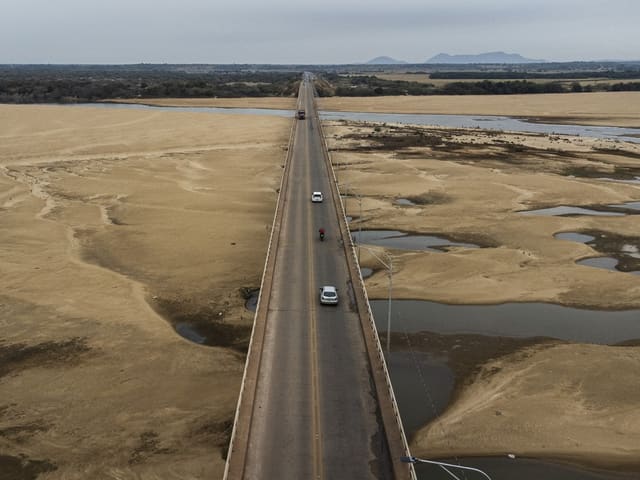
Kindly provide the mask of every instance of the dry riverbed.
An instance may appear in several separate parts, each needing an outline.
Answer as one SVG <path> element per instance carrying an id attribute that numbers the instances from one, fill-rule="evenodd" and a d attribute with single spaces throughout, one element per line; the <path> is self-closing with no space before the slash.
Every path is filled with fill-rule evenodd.
<path id="1" fill-rule="evenodd" d="M 291 120 L 283 118 L 47 106 L 0 106 L 0 266 L 0 326 L 0 470 L 15 478 L 34 478 L 41 471 L 50 479 L 119 478 L 221 478 L 228 439 L 244 365 L 244 352 L 253 314 L 244 311 L 241 288 L 259 286 Z M 178 326 L 198 327 L 207 335 L 207 345 L 194 344 L 175 333 Z"/>
<path id="2" fill-rule="evenodd" d="M 626 242 L 639 242 L 640 215 L 603 217 L 522 215 L 523 210 L 560 205 L 596 206 L 640 200 L 640 185 L 620 182 L 640 175 L 640 145 L 572 137 L 389 125 L 358 124 L 335 121 L 326 123 L 326 131 L 339 182 L 362 197 L 362 219 L 357 199 L 348 198 L 347 212 L 354 217 L 352 228 L 393 230 L 443 236 L 456 241 L 475 243 L 485 248 L 450 247 L 446 253 L 388 250 L 394 257 L 394 298 L 419 299 L 455 304 L 490 304 L 508 302 L 546 302 L 597 309 L 640 309 L 640 278 L 636 275 L 578 265 L 577 260 L 602 254 L 591 245 L 555 239 L 556 232 L 602 232 Z M 640 347 L 578 344 L 542 339 L 522 342 L 505 340 L 498 348 L 476 341 L 454 353 L 466 340 L 461 337 L 449 346 L 441 338 L 438 344 L 457 376 L 454 399 L 443 415 L 419 431 L 412 440 L 413 454 L 434 457 L 514 454 L 575 462 L 609 468 L 639 469 L 640 446 L 640 383 L 636 372 L 640 371 Z M 387 277 L 371 254 L 362 251 L 363 265 L 377 271 L 366 282 L 370 297 L 386 298 Z M 401 102 L 385 107 L 389 111 L 406 112 Z M 369 108 L 378 112 L 387 100 L 379 99 Z M 435 347 L 433 343 L 421 346 L 417 333 L 412 348 Z M 333 99 L 322 99 L 323 108 L 334 109 Z M 334 99 L 346 105 L 352 99 Z M 413 203 L 397 204 L 399 198 Z"/>
<path id="3" fill-rule="evenodd" d="M 291 122 L 284 118 L 46 106 L 0 106 L 0 263 L 2 267 L 0 309 L 0 471 L 14 478 L 104 478 L 220 478 L 244 362 L 244 350 L 252 316 L 243 309 L 243 292 L 258 286 Z M 640 175 L 638 145 L 580 138 L 431 128 L 379 127 L 332 122 L 327 129 L 339 180 L 363 196 L 363 228 L 387 228 L 440 235 L 485 246 L 479 249 L 451 248 L 447 253 L 394 251 L 394 296 L 457 303 L 495 303 L 513 301 L 543 301 L 594 308 L 640 308 L 640 276 L 576 265 L 576 261 L 638 240 L 638 215 L 605 218 L 524 216 L 517 211 L 560 204 L 590 206 L 640 200 L 640 186 L 598 179 L 602 176 L 626 181 Z M 484 455 L 514 453 L 631 469 L 638 458 L 639 347 L 582 345 L 546 340 L 485 342 L 473 338 L 454 354 L 451 339 L 439 338 L 437 348 L 450 355 L 457 378 L 455 400 L 445 414 L 412 438 L 412 452 L 425 456 Z M 546 97 L 472 98 L 322 99 L 321 108 L 398 112 L 508 114 L 631 126 L 639 124 L 634 94 L 588 94 Z M 164 99 L 142 104 L 294 109 L 295 99 Z M 555 232 L 604 233 L 593 246 L 554 239 Z M 387 285 L 383 272 L 376 271 L 367 284 L 371 297 L 385 297 Z M 185 326 L 202 334 L 207 345 L 190 343 L 175 332 Z M 363 264 L 379 270 L 374 258 L 363 251 Z M 349 199 L 349 215 L 358 214 L 358 203 Z M 410 199 L 415 205 L 395 205 L 397 198 Z M 433 340 L 416 346 L 433 349 Z"/>

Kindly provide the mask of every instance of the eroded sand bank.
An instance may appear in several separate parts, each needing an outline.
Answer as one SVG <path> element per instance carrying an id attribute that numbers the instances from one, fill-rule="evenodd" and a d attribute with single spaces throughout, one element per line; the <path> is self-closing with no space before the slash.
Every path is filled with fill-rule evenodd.
<path id="1" fill-rule="evenodd" d="M 0 265 L 0 320 L 2 327 L 0 345 L 0 449 L 3 461 L 19 458 L 24 471 L 52 470 L 46 478 L 220 478 L 244 363 L 242 336 L 250 327 L 252 315 L 244 311 L 239 288 L 259 286 L 290 125 L 289 119 L 47 106 L 0 106 Z M 172 327 L 178 322 L 200 322 L 217 326 L 213 346 L 196 345 L 180 337 Z"/>
<path id="2" fill-rule="evenodd" d="M 554 239 L 554 233 L 594 229 L 639 238 L 640 216 L 598 217 L 582 216 L 560 217 L 522 215 L 519 211 L 545 206 L 623 203 L 640 199 L 640 185 L 606 180 L 601 177 L 632 177 L 640 170 L 638 145 L 617 142 L 532 134 L 516 134 L 435 128 L 326 122 L 326 130 L 339 182 L 362 197 L 362 220 L 358 200 L 351 195 L 347 201 L 347 214 L 355 217 L 351 229 L 386 229 L 445 236 L 458 241 L 476 243 L 486 248 L 450 248 L 446 253 L 387 250 L 394 257 L 393 298 L 420 299 L 456 304 L 512 302 L 548 302 L 599 309 L 640 308 L 640 277 L 631 274 L 577 265 L 578 259 L 600 255 L 590 245 Z M 524 347 L 480 365 L 459 382 L 454 401 L 439 419 L 422 429 L 412 440 L 412 453 L 427 457 L 515 454 L 567 460 L 605 467 L 638 468 L 640 404 L 640 355 L 637 348 L 548 343 Z M 388 283 L 384 270 L 368 251 L 362 251 L 363 265 L 377 270 L 365 283 L 371 298 L 386 298 Z M 415 205 L 395 204 L 400 197 L 414 201 Z"/>

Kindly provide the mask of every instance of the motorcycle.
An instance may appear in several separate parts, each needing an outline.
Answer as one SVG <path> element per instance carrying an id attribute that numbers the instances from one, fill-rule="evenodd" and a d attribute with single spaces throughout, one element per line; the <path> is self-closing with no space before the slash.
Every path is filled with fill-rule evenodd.
<path id="1" fill-rule="evenodd" d="M 324 229 L 320 229 L 319 231 L 319 235 L 320 241 L 324 241 L 325 236 L 325 232 Z"/>

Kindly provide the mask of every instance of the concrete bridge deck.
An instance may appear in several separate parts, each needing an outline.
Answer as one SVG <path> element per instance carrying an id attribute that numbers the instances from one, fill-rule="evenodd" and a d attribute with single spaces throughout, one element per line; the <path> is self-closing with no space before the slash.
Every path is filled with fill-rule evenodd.
<path id="1" fill-rule="evenodd" d="M 225 474 L 225 479 L 393 479 L 416 478 L 412 466 L 400 462 L 400 456 L 408 454 L 386 368 L 353 251 L 338 191 L 315 108 L 312 85 L 306 73 L 300 89 L 299 107 L 307 112 L 306 119 L 295 120 L 277 208 L 261 292 Z M 320 305 L 319 290 L 324 284 L 337 287 L 340 301 L 337 306 Z M 320 191 L 325 195 L 322 203 L 311 203 L 312 191 Z M 327 231 L 323 243 L 316 234 L 321 227 Z"/>

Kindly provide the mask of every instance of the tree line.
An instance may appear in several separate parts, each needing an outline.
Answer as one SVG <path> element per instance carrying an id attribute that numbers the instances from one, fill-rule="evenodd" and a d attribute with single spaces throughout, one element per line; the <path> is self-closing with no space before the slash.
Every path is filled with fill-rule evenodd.
<path id="1" fill-rule="evenodd" d="M 188 73 L 184 71 L 155 69 L 124 69 L 120 66 L 106 67 L 90 66 L 70 67 L 58 66 L 26 66 L 22 67 L 0 66 L 0 103 L 59 103 L 92 102 L 115 98 L 131 99 L 136 98 L 178 97 L 184 98 L 293 96 L 297 94 L 301 74 L 295 72 L 273 72 L 269 71 Z"/>
<path id="2" fill-rule="evenodd" d="M 551 79 L 564 80 L 597 78 L 598 79 L 636 79 L 640 77 L 640 68 L 628 68 L 623 70 L 604 70 L 582 71 L 565 71 L 549 72 L 509 70 L 505 71 L 434 71 L 429 74 L 429 78 L 434 79 L 449 79 L 453 80 L 472 79 L 502 80 L 517 79 Z"/>
<path id="3" fill-rule="evenodd" d="M 534 82 L 527 80 L 498 81 L 486 80 L 459 82 L 452 82 L 441 85 L 406 81 L 388 80 L 373 76 L 347 76 L 335 74 L 328 74 L 323 76 L 323 82 L 316 83 L 316 89 L 320 96 L 372 96 L 395 95 L 496 95 L 557 93 L 601 91 L 640 91 L 640 82 L 625 82 L 582 85 L 578 82 L 569 83 L 556 81 L 546 82 Z"/>
<path id="4" fill-rule="evenodd" d="M 0 103 L 59 103 L 96 102 L 114 98 L 133 99 L 178 97 L 183 98 L 222 98 L 288 96 L 296 96 L 302 72 L 291 70 L 257 70 L 233 66 L 225 71 L 222 66 L 190 65 L 61 66 L 35 65 L 18 66 L 0 65 Z M 454 81 L 440 85 L 425 83 L 382 79 L 374 75 L 342 75 L 335 72 L 318 74 L 315 83 L 316 90 L 320 96 L 444 95 L 498 95 L 606 91 L 640 91 L 640 81 L 586 84 L 564 81 L 534 82 L 526 79 L 502 80 Z"/>

